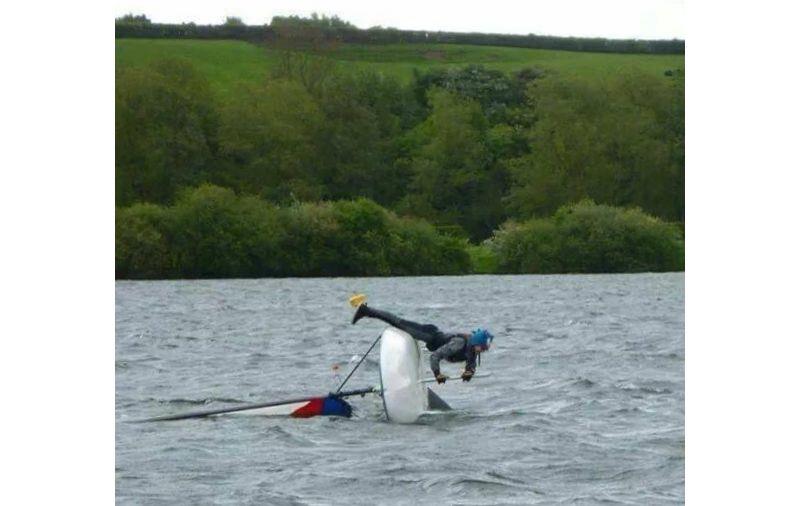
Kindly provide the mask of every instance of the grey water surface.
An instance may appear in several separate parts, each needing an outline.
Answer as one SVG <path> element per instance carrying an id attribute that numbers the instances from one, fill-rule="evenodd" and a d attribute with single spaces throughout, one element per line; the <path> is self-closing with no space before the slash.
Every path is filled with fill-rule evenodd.
<path id="1" fill-rule="evenodd" d="M 405 504 L 672 504 L 684 502 L 684 274 L 667 274 L 298 279 L 116 282 L 116 495 L 118 504 L 252 504 L 256 505 Z M 386 325 L 366 318 L 353 327 L 347 298 L 355 292 L 365 292 L 373 306 L 452 331 L 489 327 L 496 337 L 494 348 L 483 355 L 479 372 L 491 372 L 491 377 L 433 387 L 455 411 L 424 416 L 416 425 L 387 424 L 377 395 L 351 399 L 356 412 L 352 419 L 318 417 L 310 419 L 234 417 L 133 424 L 131 420 L 171 413 L 330 392 Z M 378 384 L 377 347 L 347 384 L 348 389 Z M 457 365 L 447 365 L 446 372 L 459 373 Z"/>

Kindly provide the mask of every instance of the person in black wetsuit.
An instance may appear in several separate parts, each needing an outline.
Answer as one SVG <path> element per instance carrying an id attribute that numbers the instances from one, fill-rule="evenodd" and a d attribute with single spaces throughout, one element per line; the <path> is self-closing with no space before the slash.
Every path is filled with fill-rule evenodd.
<path id="1" fill-rule="evenodd" d="M 403 319 L 391 313 L 368 307 L 366 303 L 362 303 L 357 309 L 352 320 L 352 325 L 364 317 L 376 318 L 410 334 L 414 338 L 425 343 L 428 350 L 432 352 L 430 359 L 430 365 L 438 383 L 446 382 L 446 376 L 441 374 L 439 364 L 442 359 L 452 362 L 466 362 L 465 369 L 461 376 L 463 381 L 470 381 L 475 372 L 477 360 L 481 352 L 488 350 L 494 337 L 488 330 L 478 329 L 469 334 L 465 333 L 445 333 L 432 324 L 422 324 Z"/>

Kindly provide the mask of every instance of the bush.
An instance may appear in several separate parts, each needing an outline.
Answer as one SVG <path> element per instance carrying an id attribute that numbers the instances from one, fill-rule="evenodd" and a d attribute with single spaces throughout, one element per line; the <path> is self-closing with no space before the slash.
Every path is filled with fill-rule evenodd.
<path id="1" fill-rule="evenodd" d="M 204 185 L 194 189 L 185 191 L 172 209 L 176 227 L 176 232 L 173 244 L 182 276 L 190 278 L 233 277 L 244 277 L 252 274 L 255 268 L 253 264 L 253 247 L 259 234 L 259 220 L 253 220 L 247 211 L 258 211 L 253 209 L 243 209 L 242 203 L 231 190 L 209 185 Z"/>
<path id="2" fill-rule="evenodd" d="M 284 275 L 305 276 L 366 276 L 464 274 L 469 272 L 469 259 L 464 249 L 465 242 L 442 235 L 431 225 L 421 220 L 400 218 L 367 199 L 352 201 L 340 201 L 333 203 L 303 204 L 284 209 L 285 241 L 278 246 L 287 266 Z"/>
<path id="3" fill-rule="evenodd" d="M 391 267 L 388 262 L 388 254 L 392 246 L 388 223 L 388 212 L 375 203 L 366 199 L 360 199 L 356 201 L 341 201 L 334 204 L 335 217 L 338 224 L 338 232 L 336 239 L 340 255 L 340 269 L 350 275 L 387 275 L 391 273 Z"/>
<path id="4" fill-rule="evenodd" d="M 183 190 L 174 206 L 164 207 L 152 204 L 138 204 L 118 211 L 116 222 L 116 278 L 213 278 L 291 276 L 368 276 L 430 274 L 464 274 L 470 272 L 470 260 L 465 250 L 466 242 L 440 234 L 433 226 L 423 221 L 400 218 L 368 199 L 346 201 L 296 204 L 280 208 L 256 197 L 238 196 L 231 190 L 207 184 L 196 188 Z"/>
<path id="5" fill-rule="evenodd" d="M 478 273 L 528 273 L 673 271 L 684 269 L 682 229 L 634 209 L 622 209 L 586 201 L 562 207 L 552 218 L 505 223 L 488 242 L 472 247 L 466 240 L 443 234 L 424 220 L 399 217 L 369 199 L 275 206 L 259 198 L 236 195 L 233 191 L 210 184 L 183 191 L 174 206 L 164 207 L 153 204 L 138 204 L 116 211 L 116 277 L 123 279 L 254 277 L 287 276 L 349 276 L 434 275 Z"/>
<path id="6" fill-rule="evenodd" d="M 498 257 L 500 271 L 512 273 L 554 273 L 577 272 L 591 273 L 614 272 L 676 271 L 684 269 L 684 246 L 682 232 L 676 225 L 664 222 L 637 209 L 625 209 L 596 204 L 589 200 L 561 207 L 553 217 L 545 219 L 534 218 L 524 223 L 507 222 L 488 243 Z"/>
<path id="7" fill-rule="evenodd" d="M 280 222 L 285 231 L 283 239 L 278 245 L 279 256 L 282 261 L 283 268 L 278 273 L 282 276 L 330 276 L 341 275 L 337 262 L 338 256 L 334 243 L 338 228 L 331 203 L 307 204 L 294 205 L 280 210 Z"/>
<path id="8" fill-rule="evenodd" d="M 488 244 L 483 243 L 478 245 L 469 245 L 467 248 L 467 253 L 469 254 L 471 266 L 471 272 L 475 274 L 495 274 L 498 270 L 498 259 L 497 255 Z"/>
<path id="9" fill-rule="evenodd" d="M 171 277 L 175 274 L 173 253 L 170 248 L 169 232 L 171 228 L 169 211 L 155 204 L 136 204 L 126 209 L 117 209 L 115 220 L 115 273 L 117 278 L 128 279 L 153 279 Z"/>
<path id="10" fill-rule="evenodd" d="M 465 248 L 467 241 L 440 233 L 434 226 L 424 220 L 392 216 L 392 231 L 394 238 L 393 245 L 389 252 L 390 263 L 393 267 L 393 275 L 420 275 L 465 274 L 470 272 L 470 260 Z"/>

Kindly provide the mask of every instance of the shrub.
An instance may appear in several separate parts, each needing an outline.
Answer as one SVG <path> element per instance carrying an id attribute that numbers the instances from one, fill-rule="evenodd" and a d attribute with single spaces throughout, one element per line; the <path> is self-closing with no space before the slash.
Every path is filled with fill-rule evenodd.
<path id="1" fill-rule="evenodd" d="M 174 256 L 169 243 L 170 218 L 168 210 L 154 204 L 136 204 L 124 209 L 117 208 L 115 219 L 115 273 L 117 278 L 130 279 L 152 279 L 172 277 L 175 272 L 174 265 Z"/>
<path id="2" fill-rule="evenodd" d="M 535 218 L 523 223 L 508 222 L 498 230 L 488 244 L 498 256 L 499 271 L 512 273 L 615 272 L 673 271 L 684 269 L 684 246 L 682 233 L 676 225 L 664 222 L 637 209 L 625 209 L 602 205 L 587 200 L 579 203 L 561 207 L 553 217 L 545 219 Z"/>
<path id="3" fill-rule="evenodd" d="M 338 224 L 335 219 L 332 204 L 328 203 L 322 203 L 316 204 L 307 203 L 294 205 L 280 209 L 280 222 L 286 232 L 278 246 L 279 252 L 283 267 L 279 274 L 285 276 L 327 276 L 341 275 L 337 267 L 338 254 L 335 249 L 334 240 L 338 231 Z"/>
<path id="4" fill-rule="evenodd" d="M 467 253 L 469 254 L 471 266 L 471 272 L 477 274 L 492 274 L 498 271 L 498 256 L 487 244 L 483 243 L 478 245 L 469 245 L 467 248 Z"/>
<path id="5" fill-rule="evenodd" d="M 465 249 L 466 241 L 442 235 L 431 225 L 421 220 L 400 218 L 368 199 L 349 201 L 295 204 L 278 208 L 264 200 L 250 196 L 238 196 L 231 190 L 208 184 L 182 191 L 174 206 L 164 207 L 153 204 L 139 204 L 117 211 L 116 278 L 212 278 L 290 276 L 368 276 L 430 274 L 464 274 L 470 272 L 470 261 Z"/>
<path id="6" fill-rule="evenodd" d="M 470 261 L 465 249 L 467 243 L 465 239 L 460 239 L 438 232 L 434 226 L 424 220 L 408 218 L 400 218 L 392 215 L 392 228 L 394 240 L 389 255 L 390 263 L 393 267 L 392 271 L 393 275 L 422 275 L 465 274 L 470 271 Z"/>

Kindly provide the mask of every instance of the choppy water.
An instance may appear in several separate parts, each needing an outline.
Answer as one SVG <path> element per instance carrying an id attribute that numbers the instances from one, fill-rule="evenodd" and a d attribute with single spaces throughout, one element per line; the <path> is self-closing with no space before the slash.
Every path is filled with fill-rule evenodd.
<path id="1" fill-rule="evenodd" d="M 666 504 L 684 502 L 684 274 L 641 274 L 633 275 L 505 276 L 125 282 L 116 283 L 116 490 L 118 504 Z M 456 331 L 486 326 L 497 336 L 493 349 L 482 357 L 480 372 L 491 371 L 492 377 L 435 387 L 438 393 L 456 409 L 451 413 L 427 416 L 414 426 L 393 425 L 383 421 L 379 397 L 354 398 L 355 418 L 279 419 L 236 417 L 142 424 L 127 423 L 134 419 L 168 413 L 328 392 L 336 382 L 331 366 L 338 363 L 345 372 L 352 357 L 365 351 L 385 325 L 370 319 L 351 327 L 347 297 L 355 292 L 367 293 L 372 305 Z M 377 350 L 348 383 L 348 388 L 372 386 L 378 382 Z"/>

